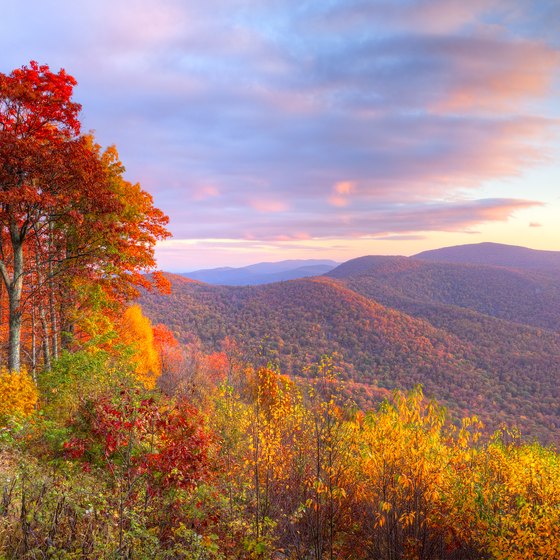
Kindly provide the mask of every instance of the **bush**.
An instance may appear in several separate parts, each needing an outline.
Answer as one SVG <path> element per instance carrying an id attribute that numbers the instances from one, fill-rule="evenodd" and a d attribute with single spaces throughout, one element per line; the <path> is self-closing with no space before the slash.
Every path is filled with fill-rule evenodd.
<path id="1" fill-rule="evenodd" d="M 24 369 L 20 372 L 10 372 L 5 368 L 0 369 L 0 394 L 2 398 L 0 400 L 0 423 L 11 417 L 26 417 L 32 414 L 35 408 L 38 398 L 38 394 L 37 389 L 30 375 Z"/>

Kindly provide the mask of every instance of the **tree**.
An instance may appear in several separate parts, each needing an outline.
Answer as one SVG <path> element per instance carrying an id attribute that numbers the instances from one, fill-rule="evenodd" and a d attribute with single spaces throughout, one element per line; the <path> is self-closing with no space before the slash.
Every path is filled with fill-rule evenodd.
<path id="1" fill-rule="evenodd" d="M 9 372 L 4 368 L 0 368 L 0 393 L 2 396 L 0 403 L 0 422 L 5 418 L 12 416 L 28 416 L 34 411 L 38 398 L 38 394 L 37 389 L 30 376 L 25 371 L 17 372 Z"/>
<path id="2" fill-rule="evenodd" d="M 134 353 L 131 359 L 134 364 L 134 372 L 138 380 L 142 382 L 147 389 L 154 389 L 156 380 L 161 373 L 161 360 L 154 339 L 154 333 L 152 325 L 149 319 L 143 315 L 140 306 L 134 305 L 126 309 L 119 326 L 120 336 L 120 340 L 131 347 Z"/>
<path id="3" fill-rule="evenodd" d="M 111 557 L 136 558 L 138 553 L 134 546 L 142 532 L 152 538 L 157 534 L 161 542 L 166 540 L 169 527 L 178 523 L 173 517 L 180 511 L 183 498 L 211 475 L 209 454 L 212 436 L 206 428 L 198 411 L 185 401 L 173 403 L 148 394 L 140 388 L 123 385 L 93 399 L 85 399 L 70 427 L 75 434 L 62 445 L 67 458 L 83 460 L 85 470 L 102 472 L 112 492 L 107 498 L 106 507 L 117 523 L 117 549 Z"/>
<path id="4" fill-rule="evenodd" d="M 22 313 L 21 302 L 25 273 L 25 246 L 33 232 L 42 229 L 40 223 L 43 217 L 59 205 L 62 186 L 58 180 L 63 174 L 65 149 L 79 134 L 80 126 L 78 115 L 80 105 L 71 101 L 72 91 L 76 81 L 62 70 L 57 74 L 52 73 L 47 66 L 41 66 L 31 61 L 30 66 L 15 70 L 10 75 L 0 74 L 0 273 L 9 297 L 9 356 L 8 365 L 10 370 L 20 370 L 20 346 Z"/>
<path id="5" fill-rule="evenodd" d="M 82 291 L 86 280 L 93 286 L 99 283 L 113 302 L 122 303 L 136 294 L 134 286 L 150 284 L 141 274 L 155 267 L 153 249 L 156 241 L 169 235 L 166 229 L 167 217 L 153 206 L 153 199 L 138 185 L 124 180 L 124 168 L 114 147 L 102 151 L 91 136 L 80 136 L 79 105 L 71 100 L 76 81 L 62 70 L 55 74 L 48 67 L 32 62 L 8 75 L 0 74 L 0 274 L 8 296 L 9 329 L 8 368 L 16 371 L 20 369 L 22 318 L 26 304 L 41 320 L 45 362 L 47 366 L 51 352 L 56 357 L 60 342 L 65 343 L 72 338 L 77 292 L 73 283 L 79 278 Z"/>

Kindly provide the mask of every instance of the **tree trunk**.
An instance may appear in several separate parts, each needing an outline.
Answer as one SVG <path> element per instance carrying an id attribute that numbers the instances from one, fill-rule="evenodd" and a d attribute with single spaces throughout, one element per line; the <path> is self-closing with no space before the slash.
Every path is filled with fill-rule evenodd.
<path id="1" fill-rule="evenodd" d="M 44 290 L 45 285 L 41 271 L 41 262 L 38 254 L 36 254 L 36 271 L 38 288 L 38 308 L 39 316 L 42 332 L 43 362 L 43 366 L 46 371 L 51 370 L 51 359 L 50 346 L 51 340 L 50 335 L 50 331 L 44 304 L 45 295 Z"/>
<path id="2" fill-rule="evenodd" d="M 62 288 L 64 295 L 61 294 L 59 304 L 60 348 L 63 350 L 70 350 L 74 341 L 74 336 L 75 326 L 73 317 L 70 312 L 72 308 L 72 297 L 68 298 L 69 290 Z M 68 247 L 66 247 L 65 254 L 67 260 L 71 258 L 71 252 Z"/>
<path id="3" fill-rule="evenodd" d="M 37 337 L 36 332 L 35 306 L 33 305 L 31 312 L 31 367 L 33 380 L 37 383 L 37 356 L 36 341 Z"/>
<path id="4" fill-rule="evenodd" d="M 51 276 L 49 283 L 49 296 L 50 318 L 51 324 L 52 346 L 52 353 L 55 360 L 59 357 L 58 332 L 58 326 L 57 315 L 55 305 L 54 284 Z"/>
<path id="5" fill-rule="evenodd" d="M 16 225 L 14 223 L 10 229 L 14 261 L 13 266 L 13 277 L 8 286 L 9 308 L 9 335 L 8 358 L 8 367 L 10 371 L 19 371 L 21 367 L 21 337 L 22 317 L 21 302 L 23 283 L 23 245 Z"/>
<path id="6" fill-rule="evenodd" d="M 69 312 L 70 307 L 63 297 L 62 297 L 59 305 L 60 329 L 60 346 L 61 350 L 70 350 L 72 343 L 74 340 L 74 325 Z"/>
<path id="7" fill-rule="evenodd" d="M 44 367 L 45 370 L 49 371 L 51 368 L 50 341 L 49 328 L 44 307 L 41 303 L 39 306 L 39 312 L 43 334 L 43 341 Z"/>
<path id="8" fill-rule="evenodd" d="M 52 351 L 53 359 L 57 359 L 59 355 L 58 334 L 58 325 L 57 314 L 55 304 L 55 288 L 53 264 L 53 253 L 54 249 L 53 238 L 53 222 L 51 221 L 49 225 L 49 250 L 48 267 L 49 289 L 49 300 L 52 342 Z"/>
<path id="9" fill-rule="evenodd" d="M 21 353 L 21 335 L 22 317 L 20 308 L 21 298 L 21 289 L 18 290 L 17 285 L 13 285 L 9 290 L 9 335 L 8 358 L 8 367 L 10 371 L 19 371 L 21 367 L 20 355 Z"/>

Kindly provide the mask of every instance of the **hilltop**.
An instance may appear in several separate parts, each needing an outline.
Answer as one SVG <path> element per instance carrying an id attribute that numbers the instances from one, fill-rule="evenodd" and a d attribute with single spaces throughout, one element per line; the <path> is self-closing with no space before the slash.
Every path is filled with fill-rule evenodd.
<path id="1" fill-rule="evenodd" d="M 537 250 L 524 247 L 498 243 L 484 242 L 476 244 L 468 244 L 448 247 L 422 252 L 416 255 L 415 258 L 426 260 L 442 262 L 480 264 L 509 267 L 524 270 L 533 270 L 560 272 L 560 251 Z"/>

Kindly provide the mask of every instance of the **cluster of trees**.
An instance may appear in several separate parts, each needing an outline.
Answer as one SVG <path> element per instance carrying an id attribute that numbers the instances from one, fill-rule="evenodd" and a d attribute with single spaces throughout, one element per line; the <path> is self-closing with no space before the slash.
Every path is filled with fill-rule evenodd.
<path id="1" fill-rule="evenodd" d="M 499 266 L 423 261 L 416 258 L 396 257 L 363 257 L 346 262 L 326 275 L 339 279 L 360 293 L 383 300 L 393 298 L 421 303 L 452 305 L 506 320 L 552 330 L 560 331 L 560 284 L 555 269 L 544 270 L 526 269 L 520 256 L 517 267 L 508 268 Z"/>
<path id="2" fill-rule="evenodd" d="M 389 257 L 384 259 L 382 270 L 367 268 L 367 257 L 344 264 L 339 274 L 347 287 L 367 297 L 426 322 L 460 341 L 462 357 L 485 375 L 476 383 L 479 394 L 485 386 L 491 398 L 473 409 L 483 417 L 485 408 L 496 420 L 496 424 L 520 422 L 524 432 L 548 441 L 557 442 L 560 425 L 555 404 L 560 396 L 557 380 L 560 361 L 559 303 L 560 283 L 553 273 L 511 270 L 497 267 L 423 262 L 412 259 Z M 451 398 L 446 401 L 464 415 L 471 409 L 474 395 L 453 385 Z M 366 269 L 353 272 L 361 260 Z M 395 268 L 398 263 L 404 270 Z"/>
<path id="3" fill-rule="evenodd" d="M 397 373 L 405 372 L 409 376 L 421 376 L 423 372 L 441 373 L 457 366 L 457 361 L 467 350 L 458 340 L 402 313 L 388 309 L 347 289 L 338 282 L 325 278 L 305 279 L 244 288 L 215 286 L 191 282 L 178 276 L 170 275 L 173 286 L 171 297 L 158 297 L 156 293 L 143 295 L 141 303 L 149 316 L 168 325 L 186 343 L 193 334 L 210 348 L 217 349 L 225 337 L 232 336 L 247 348 L 261 346 L 268 360 L 279 360 L 285 372 L 296 375 L 310 362 L 324 354 L 336 351 L 348 358 L 348 374 L 353 368 L 357 379 L 364 380 L 368 374 L 382 380 L 394 378 Z"/>
<path id="4" fill-rule="evenodd" d="M 142 273 L 154 267 L 153 249 L 155 241 L 168 235 L 165 215 L 153 205 L 151 195 L 124 179 L 124 168 L 114 147 L 103 151 L 91 135 L 80 134 L 79 105 L 71 99 L 76 81 L 62 70 L 55 74 L 48 67 L 32 62 L 8 75 L 0 73 L 0 317 L 2 343 L 0 359 L 7 362 L 9 371 L 20 371 L 23 362 L 34 373 L 40 368 L 48 369 L 63 349 L 70 349 L 98 334 L 91 313 L 103 307 L 106 318 L 110 308 L 116 313 L 128 299 L 136 295 L 135 286 L 147 286 L 148 282 Z"/>

